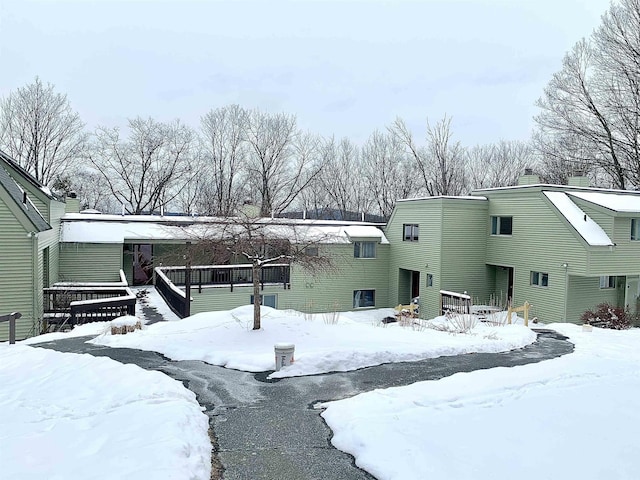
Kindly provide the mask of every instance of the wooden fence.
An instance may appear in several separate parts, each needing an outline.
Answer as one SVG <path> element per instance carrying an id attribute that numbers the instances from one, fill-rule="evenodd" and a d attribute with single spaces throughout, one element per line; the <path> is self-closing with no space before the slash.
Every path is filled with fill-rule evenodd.
<path id="1" fill-rule="evenodd" d="M 18 319 L 22 317 L 21 312 L 14 312 L 7 315 L 0 316 L 0 323 L 9 322 L 9 344 L 15 344 L 16 331 L 16 327 L 15 322 Z"/>

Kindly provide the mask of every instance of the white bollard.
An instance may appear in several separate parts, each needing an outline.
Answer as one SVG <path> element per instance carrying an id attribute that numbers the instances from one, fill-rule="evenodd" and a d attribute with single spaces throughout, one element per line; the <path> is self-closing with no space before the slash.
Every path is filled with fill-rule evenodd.
<path id="1" fill-rule="evenodd" d="M 295 345 L 290 343 L 279 343 L 274 345 L 275 355 L 275 370 L 278 371 L 283 367 L 288 366 L 294 363 L 294 355 Z"/>

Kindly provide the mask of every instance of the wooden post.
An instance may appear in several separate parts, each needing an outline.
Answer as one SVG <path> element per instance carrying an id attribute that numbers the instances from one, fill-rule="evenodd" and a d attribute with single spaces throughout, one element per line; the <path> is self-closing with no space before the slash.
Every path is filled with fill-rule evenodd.
<path id="1" fill-rule="evenodd" d="M 508 308 L 507 318 L 507 322 L 510 326 L 512 324 L 511 319 L 512 309 L 510 305 Z"/>
<path id="2" fill-rule="evenodd" d="M 186 244 L 187 252 L 186 251 L 185 274 L 185 317 L 190 316 L 190 309 L 191 287 L 191 242 L 187 240 Z"/>
<path id="3" fill-rule="evenodd" d="M 524 308 L 524 325 L 527 326 L 528 326 L 528 319 L 529 309 L 530 303 L 529 305 L 528 301 L 525 301 Z"/>
<path id="4" fill-rule="evenodd" d="M 0 316 L 0 323 L 9 321 L 9 344 L 15 344 L 16 328 L 15 321 L 23 316 L 20 312 L 12 312 L 11 314 L 7 315 Z"/>

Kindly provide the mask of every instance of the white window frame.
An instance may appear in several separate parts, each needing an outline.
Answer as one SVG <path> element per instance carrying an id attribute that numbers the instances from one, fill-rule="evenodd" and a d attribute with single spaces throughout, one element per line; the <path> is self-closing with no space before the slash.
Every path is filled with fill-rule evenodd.
<path id="1" fill-rule="evenodd" d="M 426 287 L 432 287 L 433 285 L 433 274 L 427 273 L 426 276 Z"/>
<path id="2" fill-rule="evenodd" d="M 631 221 L 631 230 L 630 239 L 633 241 L 640 241 L 640 218 L 632 218 Z"/>
<path id="3" fill-rule="evenodd" d="M 511 236 L 513 231 L 513 216 L 507 216 L 491 215 L 491 235 L 496 236 Z M 509 233 L 503 233 L 501 232 L 503 220 L 505 218 L 511 219 L 511 227 Z"/>
<path id="4" fill-rule="evenodd" d="M 411 242 L 415 242 L 419 241 L 419 224 L 403 224 L 403 241 Z"/>
<path id="5" fill-rule="evenodd" d="M 599 288 L 602 289 L 615 289 L 616 287 L 616 277 L 614 276 L 610 276 L 606 275 L 604 276 L 600 276 L 599 279 Z"/>
<path id="6" fill-rule="evenodd" d="M 378 242 L 372 241 L 354 241 L 354 258 L 363 259 L 376 259 L 376 243 Z M 363 251 L 363 245 L 371 246 L 373 252 L 371 256 L 368 255 L 363 257 L 363 253 L 370 253 Z"/>
<path id="7" fill-rule="evenodd" d="M 277 294 L 261 294 L 260 297 L 261 301 L 261 305 L 269 306 L 271 305 L 265 305 L 264 302 L 264 298 L 267 297 L 273 297 L 274 302 L 273 300 L 274 306 L 271 308 L 277 308 L 278 302 Z M 250 296 L 250 304 L 252 305 L 254 302 L 254 296 L 252 293 Z"/>
<path id="8" fill-rule="evenodd" d="M 376 289 L 358 289 L 353 291 L 353 308 L 355 309 L 370 308 L 374 308 L 376 305 Z M 362 293 L 358 299 L 356 297 L 359 292 L 372 292 L 373 301 L 373 305 L 356 305 L 356 301 L 358 300 L 358 303 L 362 303 L 363 298 Z"/>
<path id="9" fill-rule="evenodd" d="M 535 271 L 530 271 L 530 285 L 543 288 L 547 288 L 549 285 L 549 274 L 545 272 Z"/>

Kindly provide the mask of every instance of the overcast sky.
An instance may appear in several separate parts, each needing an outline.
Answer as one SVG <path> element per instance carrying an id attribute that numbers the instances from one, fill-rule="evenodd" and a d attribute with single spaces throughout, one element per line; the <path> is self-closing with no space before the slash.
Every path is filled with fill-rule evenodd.
<path id="1" fill-rule="evenodd" d="M 553 73 L 560 69 L 563 55 L 581 38 L 590 35 L 609 5 L 609 0 L 516 0 L 316 1 L 302 0 L 216 1 L 65 1 L 0 0 L 0 96 L 33 81 L 36 76 L 56 86 L 56 91 L 67 94 L 71 104 L 91 129 L 98 125 L 125 126 L 127 118 L 150 116 L 163 121 L 178 118 L 194 127 L 208 110 L 234 103 L 271 112 L 295 113 L 301 128 L 327 136 L 346 137 L 362 143 L 376 129 L 383 129 L 399 115 L 422 140 L 427 118 L 434 122 L 446 115 L 453 117 L 454 136 L 466 145 L 529 138 L 536 101 Z"/>

